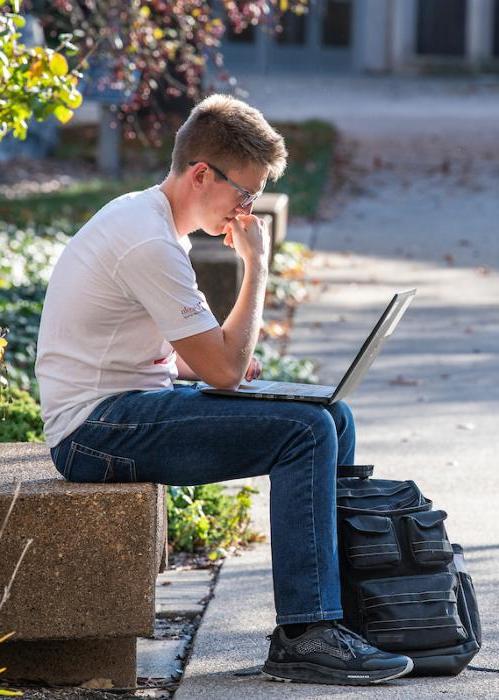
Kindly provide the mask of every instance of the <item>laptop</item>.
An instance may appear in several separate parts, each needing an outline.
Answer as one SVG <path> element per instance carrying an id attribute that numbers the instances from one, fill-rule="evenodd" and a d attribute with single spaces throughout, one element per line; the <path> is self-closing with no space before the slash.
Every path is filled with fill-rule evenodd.
<path id="1" fill-rule="evenodd" d="M 254 380 L 250 382 L 243 382 L 236 390 L 217 389 L 202 382 L 198 382 L 198 387 L 206 394 L 243 397 L 251 399 L 290 400 L 322 403 L 328 405 L 343 399 L 355 389 L 366 373 L 383 346 L 386 339 L 390 337 L 415 295 L 416 289 L 396 293 L 387 306 L 337 386 L 308 384 L 265 380 Z"/>

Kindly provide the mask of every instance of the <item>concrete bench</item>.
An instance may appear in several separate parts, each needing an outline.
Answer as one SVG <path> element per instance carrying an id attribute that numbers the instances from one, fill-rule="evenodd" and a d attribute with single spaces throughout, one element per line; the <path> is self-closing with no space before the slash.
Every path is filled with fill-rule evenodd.
<path id="1" fill-rule="evenodd" d="M 0 592 L 7 585 L 26 541 L 33 538 L 12 585 L 10 596 L 0 612 L 0 633 L 15 631 L 15 636 L 0 646 L 0 665 L 8 668 L 1 678 L 59 684 L 76 685 L 95 677 L 111 679 L 115 687 L 135 686 L 136 682 L 136 637 L 153 635 L 155 614 L 155 583 L 157 574 L 165 567 L 166 518 L 164 487 L 148 483 L 106 484 L 81 484 L 66 482 L 53 467 L 47 445 L 32 443 L 2 443 L 0 447 L 0 527 L 12 501 L 16 480 L 22 480 L 21 489 L 1 541 Z"/>

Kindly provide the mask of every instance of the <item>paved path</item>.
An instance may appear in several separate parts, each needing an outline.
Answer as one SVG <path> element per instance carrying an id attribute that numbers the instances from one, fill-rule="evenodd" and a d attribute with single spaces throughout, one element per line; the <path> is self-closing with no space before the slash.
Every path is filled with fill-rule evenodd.
<path id="1" fill-rule="evenodd" d="M 343 101 L 336 111 L 330 100 L 330 118 L 343 125 L 344 148 L 354 153 L 351 185 L 326 204 L 320 222 L 295 222 L 290 237 L 309 243 L 319 254 L 309 276 L 321 280 L 320 293 L 298 311 L 289 350 L 292 354 L 317 358 L 322 381 L 334 384 L 339 378 L 393 290 L 418 286 L 417 299 L 351 401 L 358 424 L 358 462 L 374 462 L 378 473 L 389 478 L 414 478 L 428 496 L 449 513 L 448 529 L 451 539 L 463 544 L 477 590 L 484 629 L 484 648 L 471 664 L 484 670 L 468 670 L 455 679 L 402 679 L 384 687 L 358 690 L 331 686 L 275 684 L 250 673 L 265 659 L 268 644 L 264 637 L 274 625 L 269 545 L 263 544 L 224 564 L 217 587 L 197 636 L 193 654 L 175 700 L 300 697 L 308 699 L 332 697 L 434 698 L 443 693 L 448 698 L 497 698 L 499 694 L 499 578 L 497 562 L 499 554 L 499 472 L 497 468 L 499 389 L 499 200 L 497 193 L 499 119 L 490 129 L 483 127 L 499 115 L 499 96 L 493 89 L 475 93 L 476 103 L 461 90 L 461 103 L 453 82 L 447 99 L 432 88 L 425 98 L 425 112 L 416 104 L 410 118 L 409 95 L 399 110 L 407 115 L 405 132 L 388 108 L 390 86 L 379 82 L 381 94 L 369 96 L 372 86 L 367 89 L 363 113 L 360 97 L 344 88 Z M 261 529 L 267 531 L 268 488 L 266 480 L 258 479 L 260 493 L 254 512 Z M 433 91 L 436 119 L 431 121 Z M 345 101 L 353 105 L 349 120 Z M 298 103 L 295 115 L 307 109 Z M 369 98 L 376 109 L 369 113 Z M 312 98 L 302 100 L 310 108 Z"/>

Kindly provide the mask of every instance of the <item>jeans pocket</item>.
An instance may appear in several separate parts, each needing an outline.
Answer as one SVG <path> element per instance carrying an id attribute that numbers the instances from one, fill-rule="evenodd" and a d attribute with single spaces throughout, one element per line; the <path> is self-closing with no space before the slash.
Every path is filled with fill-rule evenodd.
<path id="1" fill-rule="evenodd" d="M 62 474 L 68 480 L 74 482 L 113 483 L 128 483 L 137 481 L 135 463 L 133 459 L 109 454 L 72 441 Z"/>

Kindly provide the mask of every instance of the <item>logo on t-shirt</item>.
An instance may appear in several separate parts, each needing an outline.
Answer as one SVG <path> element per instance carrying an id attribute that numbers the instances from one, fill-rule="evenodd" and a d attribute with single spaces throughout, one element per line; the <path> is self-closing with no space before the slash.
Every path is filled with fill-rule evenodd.
<path id="1" fill-rule="evenodd" d="M 199 301 L 193 306 L 183 306 L 180 310 L 181 315 L 185 319 L 187 319 L 197 315 L 203 311 L 204 311 L 203 305 L 203 301 Z"/>

